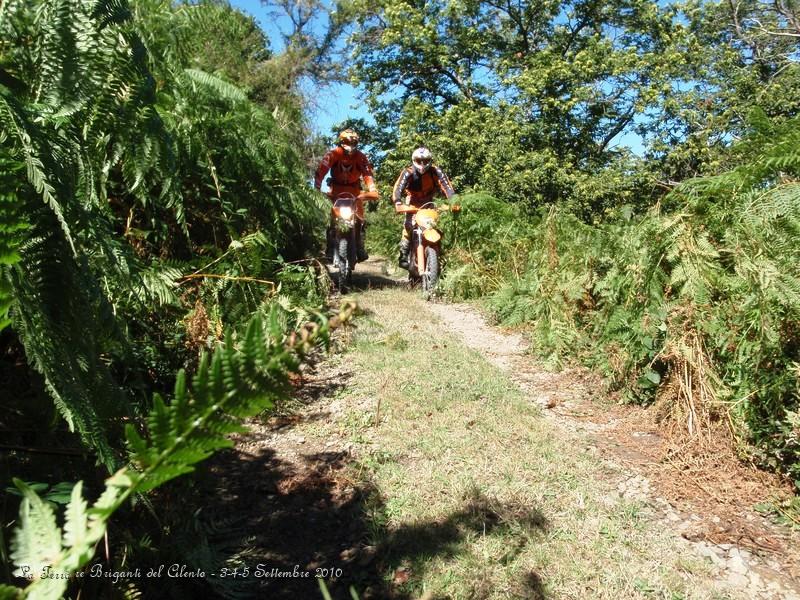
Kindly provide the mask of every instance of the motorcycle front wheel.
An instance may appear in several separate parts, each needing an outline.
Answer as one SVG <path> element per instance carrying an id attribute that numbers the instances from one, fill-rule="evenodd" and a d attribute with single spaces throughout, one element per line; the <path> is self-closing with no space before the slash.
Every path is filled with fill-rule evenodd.
<path id="1" fill-rule="evenodd" d="M 435 291 L 438 284 L 439 274 L 439 263 L 437 250 L 433 247 L 427 247 L 425 250 L 425 257 L 426 265 L 425 272 L 421 274 L 422 280 L 422 290 L 428 299 Z"/>
<path id="2" fill-rule="evenodd" d="M 351 247 L 351 240 L 347 237 L 342 237 L 339 241 L 337 250 L 338 254 L 338 265 L 339 269 L 338 276 L 338 285 L 340 292 L 344 292 L 349 284 L 351 280 L 353 265 L 350 255 Z"/>

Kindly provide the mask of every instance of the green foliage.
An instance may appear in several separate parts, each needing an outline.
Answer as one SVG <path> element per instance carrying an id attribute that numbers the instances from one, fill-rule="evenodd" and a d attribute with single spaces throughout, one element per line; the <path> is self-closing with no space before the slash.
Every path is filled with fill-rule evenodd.
<path id="1" fill-rule="evenodd" d="M 21 163 L 15 162 L 0 153 L 0 332 L 9 325 L 8 313 L 12 302 L 10 282 L 6 279 L 9 268 L 20 260 L 18 250 L 28 226 L 20 207 L 20 202 L 18 196 L 20 192 L 14 184 L 14 179 L 23 167 Z"/>
<path id="2" fill-rule="evenodd" d="M 800 486 L 800 457 L 796 433 L 800 332 L 796 325 L 800 316 L 800 246 L 796 243 L 800 225 L 800 186 L 797 182 L 797 122 L 774 126 L 762 122 L 762 129 L 731 152 L 751 159 L 724 175 L 687 181 L 660 206 L 638 216 L 628 207 L 622 207 L 603 222 L 589 226 L 566 210 L 553 209 L 543 220 L 530 219 L 525 226 L 531 233 L 525 243 L 524 267 L 510 270 L 489 303 L 503 323 L 529 326 L 534 348 L 557 365 L 567 356 L 577 356 L 605 371 L 612 386 L 622 388 L 631 399 L 650 403 L 655 397 L 670 399 L 693 433 L 710 419 L 732 417 L 738 437 L 751 443 L 751 450 L 764 464 L 786 473 Z M 500 258 L 477 250 L 484 234 L 463 227 L 455 253 L 463 270 L 478 260 L 493 262 Z M 760 153 L 752 160 L 756 145 Z"/>
<path id="3" fill-rule="evenodd" d="M 796 59 L 799 7 L 794 3 L 771 4 L 753 1 L 736 2 L 697 0 L 688 0 L 680 5 L 688 35 L 685 71 L 690 74 L 663 99 L 663 118 L 641 123 L 637 130 L 648 142 L 652 169 L 660 172 L 661 181 L 681 181 L 685 178 L 728 171 L 740 163 L 728 160 L 725 151 L 732 140 L 744 137 L 751 131 L 750 116 L 754 110 L 761 111 L 774 121 L 781 123 L 797 114 L 800 73 Z"/>
<path id="4" fill-rule="evenodd" d="M 250 18 L 218 3 L 182 4 L 164 0 L 12 1 L 0 4 L 0 318 L 4 349 L 29 362 L 66 423 L 112 473 L 105 494 L 92 506 L 82 499 L 79 486 L 68 510 L 63 533 L 56 529 L 52 510 L 23 485 L 23 532 L 15 539 L 15 559 L 38 568 L 44 563 L 70 571 L 86 563 L 111 514 L 133 493 L 143 493 L 183 472 L 221 446 L 241 416 L 270 405 L 285 389 L 285 371 L 297 363 L 296 351 L 316 335 L 304 329 L 303 339 L 284 348 L 279 335 L 307 321 L 324 300 L 320 274 L 305 257 L 318 244 L 327 212 L 305 181 L 300 100 Z M 59 597 L 65 581 L 33 584 L 46 597 Z M 223 334 L 255 319 L 243 338 Z M 203 351 L 213 352 L 214 359 L 197 362 Z M 125 444 L 137 446 L 132 458 L 127 456 Z M 159 399 L 174 388 L 172 403 Z M 118 469 L 130 459 L 139 467 Z M 231 59 L 214 64 L 211 55 Z M 196 374 L 187 385 L 185 369 Z M 270 322 L 268 333 L 257 323 Z"/>
<path id="5" fill-rule="evenodd" d="M 268 111 L 225 77 L 248 83 L 269 57 L 263 37 L 253 37 L 253 21 L 218 4 L 178 5 L 162 0 L 25 2 L 13 0 L 0 7 L 0 217 L 3 232 L 0 322 L 9 316 L 30 363 L 45 377 L 45 385 L 66 421 L 111 469 L 120 457 L 121 420 L 143 412 L 147 387 L 169 388 L 176 369 L 195 360 L 180 331 L 186 304 L 213 296 L 217 337 L 225 325 L 240 325 L 277 298 L 258 281 L 272 281 L 275 292 L 287 260 L 301 259 L 320 237 L 325 212 L 304 181 L 304 167 L 297 142 L 301 124 L 277 121 L 278 113 L 297 116 L 297 99 L 288 92 L 277 108 L 278 93 Z M 200 70 L 206 49 L 229 41 L 207 37 L 227 25 L 248 58 L 225 64 L 219 75 Z M 321 296 L 287 284 L 288 297 L 319 306 Z M 212 264 L 211 277 L 185 279 Z M 23 227 L 29 240 L 21 245 Z"/>
<path id="6" fill-rule="evenodd" d="M 565 203 L 586 222 L 598 221 L 617 206 L 629 204 L 642 211 L 685 178 L 724 172 L 739 163 L 725 152 L 731 141 L 749 134 L 754 110 L 781 124 L 796 114 L 800 77 L 796 56 L 798 9 L 794 4 L 693 0 L 671 3 L 619 0 L 528 3 L 520 6 L 490 2 L 428 2 L 419 7 L 397 0 L 377 4 L 356 0 L 341 0 L 337 11 L 357 24 L 349 40 L 354 58 L 350 68 L 351 80 L 361 84 L 382 134 L 375 137 L 386 157 L 381 166 L 381 178 L 392 178 L 417 144 L 429 145 L 460 191 L 481 190 L 508 201 L 534 205 Z M 638 145 L 631 134 L 636 134 L 647 152 L 648 162 L 633 157 L 624 145 Z"/>
<path id="7" fill-rule="evenodd" d="M 356 62 L 350 71 L 352 80 L 362 84 L 379 126 L 395 135 L 381 140 L 381 149 L 389 153 L 380 175 L 390 178 L 418 143 L 431 147 L 442 166 L 451 174 L 458 190 L 481 189 L 501 199 L 535 206 L 568 201 L 589 221 L 613 203 L 646 201 L 652 191 L 652 175 L 624 149 L 616 147 L 623 133 L 634 131 L 640 121 L 668 119 L 662 107 L 677 85 L 687 77 L 689 35 L 672 6 L 641 1 L 618 0 L 526 3 L 520 6 L 493 2 L 428 2 L 420 8 L 398 0 L 377 4 L 356 0 L 340 1 L 338 10 L 358 23 L 350 40 Z"/>
<path id="8" fill-rule="evenodd" d="M 273 56 L 253 19 L 217 2 L 175 3 L 166 0 L 12 1 L 0 3 L 0 325 L 4 354 L 38 372 L 17 377 L 34 383 L 20 395 L 20 404 L 42 387 L 70 428 L 113 475 L 94 504 L 82 498 L 82 483 L 75 486 L 60 530 L 52 506 L 27 485 L 18 484 L 24 497 L 11 557 L 37 578 L 25 592 L 28 597 L 61 597 L 69 581 L 41 577 L 45 565 L 60 574 L 74 572 L 89 561 L 111 515 L 133 494 L 142 495 L 184 472 L 217 449 L 231 444 L 225 435 L 240 430 L 240 418 L 269 407 L 287 391 L 287 374 L 325 330 L 316 326 L 284 340 L 282 335 L 308 321 L 325 300 L 322 272 L 307 259 L 321 238 L 328 209 L 308 187 L 303 149 L 304 127 L 294 76 L 283 59 Z M 224 334 L 251 322 L 245 335 Z M 19 590 L 3 587 L 2 597 L 16 597 Z M 12 413 L 31 416 L 27 405 Z"/>
<path id="9" fill-rule="evenodd" d="M 443 250 L 447 266 L 443 273 L 442 288 L 447 294 L 464 298 L 474 298 L 495 291 L 510 273 L 518 274 L 524 262 L 524 255 L 519 252 L 527 243 L 529 235 L 524 226 L 526 222 L 519 206 L 508 204 L 484 193 L 460 194 L 455 201 L 462 207 L 459 213 L 444 213 L 441 222 L 445 234 Z"/>
<path id="10" fill-rule="evenodd" d="M 44 376 L 47 388 L 62 415 L 72 430 L 77 430 L 86 444 L 97 451 L 99 459 L 111 470 L 116 462 L 110 439 L 120 434 L 113 425 L 130 414 L 124 394 L 114 381 L 103 358 L 105 352 L 117 354 L 123 352 L 119 330 L 106 300 L 89 270 L 75 259 L 50 213 L 43 208 L 28 214 L 36 220 L 31 230 L 32 238 L 20 248 L 21 260 L 10 276 L 15 298 L 14 326 L 25 348 L 28 360 Z"/>
<path id="11" fill-rule="evenodd" d="M 204 354 L 190 384 L 184 371 L 178 374 L 172 399 L 168 404 L 157 394 L 153 399 L 153 407 L 147 419 L 147 438 L 143 437 L 132 423 L 125 428 L 132 466 L 122 468 L 106 481 L 105 490 L 91 506 L 82 495 L 82 481 L 75 485 L 65 511 L 63 529 L 58 526 L 52 507 L 42 500 L 31 487 L 17 479 L 15 484 L 23 494 L 18 528 L 14 532 L 11 556 L 17 568 L 15 575 L 34 579 L 25 590 L 26 597 L 37 599 L 57 599 L 63 596 L 69 582 L 67 577 L 91 561 L 97 543 L 105 533 L 108 521 L 131 495 L 148 491 L 194 469 L 194 465 L 218 449 L 232 445 L 227 435 L 243 430 L 239 420 L 260 412 L 285 395 L 288 388 L 287 373 L 296 371 L 302 355 L 327 336 L 327 323 L 317 323 L 302 329 L 301 334 L 284 337 L 276 309 L 267 323 L 255 317 L 238 341 L 217 346 L 210 359 Z"/>

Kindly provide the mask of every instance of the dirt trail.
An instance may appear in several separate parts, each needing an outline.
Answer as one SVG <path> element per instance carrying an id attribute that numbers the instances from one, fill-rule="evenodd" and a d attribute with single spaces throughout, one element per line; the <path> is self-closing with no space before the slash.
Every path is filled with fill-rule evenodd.
<path id="1" fill-rule="evenodd" d="M 640 409 L 615 405 L 602 393 L 600 380 L 583 369 L 570 369 L 557 373 L 547 372 L 527 353 L 525 337 L 493 328 L 472 306 L 430 302 L 425 306 L 452 333 L 463 339 L 463 343 L 505 372 L 554 427 L 581 436 L 596 459 L 613 467 L 604 471 L 621 499 L 641 501 L 652 509 L 649 514 L 656 527 L 674 532 L 679 544 L 707 561 L 716 581 L 735 598 L 800 600 L 800 571 L 795 549 L 800 547 L 800 535 L 771 523 L 752 509 L 752 498 L 768 493 L 771 480 L 741 466 L 734 475 L 737 485 L 724 484 L 732 478 L 699 482 L 689 465 L 674 464 L 681 456 L 669 454 L 668 442 Z M 380 549 L 365 545 L 371 525 L 364 517 L 372 490 L 347 468 L 354 462 L 354 447 L 346 436 L 319 436 L 319 423 L 341 422 L 353 407 L 340 398 L 356 375 L 345 362 L 333 358 L 304 373 L 295 411 L 254 424 L 250 434 L 239 439 L 235 450 L 214 460 L 212 473 L 217 479 L 209 491 L 206 521 L 211 524 L 226 517 L 212 508 L 236 506 L 237 521 L 227 539 L 231 554 L 247 564 L 262 563 L 279 571 L 311 572 L 313 578 L 263 577 L 256 581 L 218 581 L 222 592 L 239 582 L 238 595 L 257 588 L 256 597 L 283 598 L 319 598 L 312 572 L 342 565 L 358 566 L 338 578 L 340 591 L 352 584 L 371 598 L 406 597 L 386 585 Z M 381 260 L 374 259 L 358 266 L 353 283 L 356 291 L 403 285 L 386 274 Z M 365 416 L 374 413 L 374 398 L 361 399 Z M 544 597 L 543 592 L 529 592 L 528 598 Z M 719 468 L 732 469 L 728 462 Z"/>
<path id="2" fill-rule="evenodd" d="M 800 599 L 800 534 L 770 522 L 754 510 L 748 500 L 764 498 L 776 490 L 769 485 L 776 483 L 771 477 L 737 464 L 723 466 L 737 470 L 740 485 L 729 488 L 730 474 L 720 478 L 712 489 L 696 484 L 691 472 L 673 469 L 664 459 L 666 441 L 639 408 L 615 405 L 599 390 L 601 382 L 583 369 L 570 369 L 557 373 L 546 371 L 526 352 L 527 344 L 519 334 L 504 332 L 492 326 L 471 306 L 462 304 L 433 304 L 429 307 L 452 332 L 457 332 L 467 346 L 479 352 L 504 371 L 537 403 L 544 408 L 546 417 L 560 428 L 586 433 L 601 457 L 623 467 L 627 475 L 617 483 L 621 497 L 640 499 L 657 508 L 665 526 L 689 541 L 696 552 L 712 561 L 720 577 L 733 589 L 744 591 L 752 598 L 773 598 Z"/>

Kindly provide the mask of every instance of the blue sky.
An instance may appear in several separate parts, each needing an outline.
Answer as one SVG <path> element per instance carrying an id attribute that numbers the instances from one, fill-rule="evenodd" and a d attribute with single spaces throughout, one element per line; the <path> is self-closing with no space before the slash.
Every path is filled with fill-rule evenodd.
<path id="1" fill-rule="evenodd" d="M 364 104 L 358 97 L 358 90 L 349 84 L 333 84 L 323 89 L 307 89 L 303 90 L 313 103 L 310 109 L 310 123 L 313 130 L 326 136 L 330 136 L 333 125 L 350 118 L 361 118 L 374 122 Z M 260 0 L 230 0 L 233 6 L 253 16 L 270 39 L 271 50 L 279 53 L 283 48 L 281 31 L 288 31 L 288 18 L 276 18 L 268 12 Z M 615 138 L 612 146 L 629 146 L 634 153 L 641 155 L 643 151 L 642 140 L 635 133 L 625 132 Z"/>
<path id="2" fill-rule="evenodd" d="M 312 129 L 324 135 L 329 135 L 333 125 L 349 118 L 362 118 L 371 122 L 372 120 L 362 101 L 357 98 L 357 90 L 352 86 L 347 84 L 333 84 L 322 90 L 303 89 L 313 103 L 310 109 L 310 118 Z M 230 0 L 233 6 L 253 16 L 270 39 L 270 47 L 275 52 L 280 52 L 283 48 L 281 31 L 288 31 L 287 19 L 277 19 L 267 11 L 259 0 Z"/>

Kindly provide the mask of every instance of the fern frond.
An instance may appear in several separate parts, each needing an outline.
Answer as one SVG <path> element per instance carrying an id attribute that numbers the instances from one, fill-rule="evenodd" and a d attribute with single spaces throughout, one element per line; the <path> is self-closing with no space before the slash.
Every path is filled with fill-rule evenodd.
<path id="1" fill-rule="evenodd" d="M 189 388 L 182 372 L 176 382 L 173 400 L 168 405 L 156 395 L 148 421 L 149 439 L 142 437 L 130 423 L 126 430 L 132 462 L 137 468 L 125 467 L 108 479 L 103 494 L 89 509 L 81 494 L 81 483 L 75 486 L 67 509 L 64 532 L 57 526 L 52 509 L 21 481 L 14 480 L 24 497 L 20 510 L 20 527 L 14 532 L 13 559 L 20 573 L 24 570 L 36 579 L 25 589 L 26 597 L 58 599 L 68 586 L 65 578 L 42 578 L 43 568 L 62 576 L 78 570 L 92 558 L 95 544 L 102 538 L 108 521 L 114 513 L 132 494 L 145 492 L 194 469 L 194 465 L 216 449 L 230 445 L 227 434 L 241 430 L 239 418 L 262 411 L 285 393 L 288 372 L 297 368 L 302 357 L 315 345 L 327 339 L 328 327 L 326 322 L 307 327 L 285 340 L 279 331 L 272 329 L 266 332 L 260 319 L 254 318 L 248 327 L 241 350 L 229 345 L 217 347 L 210 361 L 204 357 Z M 349 306 L 335 319 L 334 326 L 349 318 L 355 306 Z"/>
<path id="2" fill-rule="evenodd" d="M 22 493 L 24 498 L 20 510 L 20 524 L 13 538 L 11 548 L 11 558 L 18 567 L 13 573 L 19 577 L 41 577 L 44 571 L 61 552 L 61 534 L 56 522 L 55 514 L 51 505 L 39 498 L 35 492 L 21 480 L 14 479 L 14 484 Z"/>
<path id="3" fill-rule="evenodd" d="M 0 84 L 0 125 L 11 134 L 13 142 L 17 144 L 23 155 L 29 181 L 56 216 L 73 253 L 75 253 L 75 247 L 70 227 L 67 222 L 61 203 L 58 201 L 55 187 L 46 171 L 38 150 L 34 144 L 26 128 L 22 109 L 13 99 L 9 90 L 4 86 Z"/>
<path id="4" fill-rule="evenodd" d="M 21 258 L 18 251 L 29 225 L 22 213 L 19 185 L 15 185 L 16 177 L 22 165 L 5 157 L 0 153 L 0 332 L 11 323 L 8 316 L 13 300 L 11 284 L 7 277 L 7 273 L 10 267 L 18 262 Z"/>
<path id="5" fill-rule="evenodd" d="M 191 80 L 201 85 L 206 86 L 214 90 L 223 98 L 233 101 L 244 101 L 248 98 L 243 91 L 234 85 L 225 81 L 218 77 L 201 70 L 189 68 L 184 71 Z"/>
<path id="6" fill-rule="evenodd" d="M 86 444 L 97 451 L 102 462 L 112 469 L 116 460 L 108 438 L 113 429 L 108 424 L 127 414 L 128 404 L 121 390 L 116 386 L 101 359 L 99 347 L 103 338 L 114 335 L 114 325 L 107 302 L 100 293 L 92 276 L 72 256 L 59 230 L 47 227 L 48 220 L 37 214 L 36 224 L 31 230 L 33 238 L 20 247 L 20 260 L 10 274 L 16 304 L 14 326 L 22 341 L 27 357 L 44 378 L 47 387 L 61 413 L 72 429 L 77 430 Z"/>

